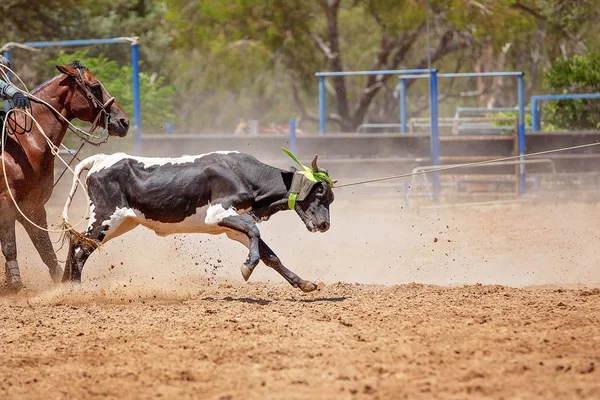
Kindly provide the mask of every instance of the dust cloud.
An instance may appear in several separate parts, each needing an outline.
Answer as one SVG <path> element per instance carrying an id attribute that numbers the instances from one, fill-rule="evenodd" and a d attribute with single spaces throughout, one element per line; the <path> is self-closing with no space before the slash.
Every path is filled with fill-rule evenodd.
<path id="1" fill-rule="evenodd" d="M 305 279 L 330 284 L 338 282 L 388 285 L 416 283 L 441 285 L 490 284 L 514 286 L 600 284 L 600 255 L 597 251 L 600 208 L 597 203 L 560 201 L 550 192 L 545 198 L 517 203 L 434 208 L 418 207 L 423 178 L 418 179 L 336 189 L 336 198 L 331 207 L 331 229 L 325 233 L 309 233 L 295 212 L 281 212 L 259 226 L 263 238 L 281 259 L 284 265 Z M 84 268 L 82 288 L 63 287 L 53 288 L 45 267 L 22 229 L 18 231 L 19 259 L 24 280 L 29 289 L 59 303 L 65 298 L 91 295 L 118 302 L 142 297 L 183 298 L 196 294 L 208 285 L 244 283 L 239 268 L 246 258 L 247 248 L 222 236 L 199 234 L 176 235 L 163 238 L 142 227 L 138 228 L 104 245 L 92 255 Z M 57 187 L 47 207 L 49 223 L 59 225 L 62 208 L 72 182 L 67 175 Z M 249 281 L 287 286 L 286 280 L 260 262 Z M 70 221 L 77 222 L 87 209 L 81 188 L 77 193 L 70 212 Z M 384 172 L 372 165 L 366 172 L 365 178 L 382 176 Z M 405 202 L 403 191 L 410 185 L 413 192 L 410 203 Z M 66 245 L 58 251 L 59 259 L 66 260 Z M 60 247 L 59 235 L 53 235 L 56 249 Z M 328 168 L 326 159 L 321 163 Z"/>
<path id="2" fill-rule="evenodd" d="M 600 219 L 600 207 L 595 204 L 546 202 L 537 204 L 523 203 L 469 207 L 407 209 L 402 198 L 380 197 L 358 198 L 348 190 L 339 192 L 331 208 L 332 227 L 325 233 L 309 233 L 294 212 L 284 212 L 259 225 L 263 238 L 279 256 L 284 264 L 303 278 L 328 284 L 339 282 L 369 284 L 394 285 L 414 282 L 439 285 L 494 284 L 518 287 L 544 285 L 600 285 L 597 223 Z M 142 227 L 138 228 L 104 245 L 90 257 L 84 270 L 82 287 L 52 287 L 45 268 L 22 229 L 19 229 L 19 258 L 23 277 L 28 288 L 39 294 L 40 301 L 60 302 L 66 299 L 86 301 L 92 298 L 118 302 L 142 298 L 183 299 L 201 292 L 206 285 L 239 284 L 244 282 L 238 269 L 248 254 L 245 247 L 222 236 L 200 234 L 176 235 L 163 238 Z M 261 263 L 249 281 L 284 285 L 288 285 L 277 273 Z M 60 207 L 52 205 L 47 209 L 50 216 L 60 216 Z M 84 208 L 76 206 L 71 219 L 77 218 Z M 66 259 L 66 244 L 58 253 L 61 260 Z"/>

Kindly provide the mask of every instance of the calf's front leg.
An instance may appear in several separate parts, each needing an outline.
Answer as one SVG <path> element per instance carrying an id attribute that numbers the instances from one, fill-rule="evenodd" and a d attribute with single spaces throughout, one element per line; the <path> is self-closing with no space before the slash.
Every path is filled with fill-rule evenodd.
<path id="1" fill-rule="evenodd" d="M 242 266 L 241 270 L 244 278 L 247 281 L 255 267 L 261 259 L 259 250 L 260 232 L 252 220 L 248 219 L 241 215 L 227 217 L 221 220 L 218 225 L 242 234 L 248 241 L 248 243 L 244 243 L 246 241 L 228 233 L 228 235 L 234 239 L 243 243 L 248 247 L 249 253 L 247 260 Z"/>
<path id="2" fill-rule="evenodd" d="M 259 239 L 259 251 L 261 260 L 268 266 L 272 268 L 287 280 L 292 286 L 300 289 L 305 292 L 311 292 L 320 288 L 317 284 L 303 279 L 285 267 L 281 262 L 279 258 L 266 244 L 262 239 Z"/>

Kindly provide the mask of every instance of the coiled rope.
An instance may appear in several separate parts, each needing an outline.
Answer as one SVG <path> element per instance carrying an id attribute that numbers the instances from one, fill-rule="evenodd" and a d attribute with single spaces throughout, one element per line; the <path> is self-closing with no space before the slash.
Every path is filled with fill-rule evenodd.
<path id="1" fill-rule="evenodd" d="M 84 192 L 87 204 L 91 203 L 87 189 L 78 176 L 76 176 L 70 165 L 59 155 L 59 147 L 55 146 L 30 111 L 16 108 L 11 108 L 7 113 L 2 125 L 2 129 L 0 135 L 0 157 L 2 161 L 3 176 L 10 197 L 17 210 L 25 220 L 40 230 L 52 233 L 65 233 L 72 230 L 84 222 L 88 217 L 88 210 L 85 214 L 77 223 L 64 229 L 49 229 L 41 226 L 32 221 L 20 208 L 14 196 L 10 187 L 6 169 L 6 161 L 4 155 L 7 136 L 7 123 L 11 114 L 15 116 L 18 112 L 25 114 L 25 118 L 29 117 L 33 122 L 41 134 L 45 139 L 53 155 L 58 158 L 75 177 L 78 183 Z M 17 78 L 24 90 L 17 88 L 20 92 L 51 109 L 54 113 L 62 118 L 74 132 L 82 134 L 86 138 L 97 138 L 99 137 L 88 133 L 75 126 L 65 117 L 52 106 L 46 102 L 31 94 L 24 83 L 16 73 L 6 66 L 0 64 L 0 76 L 8 82 L 8 76 L 4 70 L 9 71 Z M 69 149 L 61 143 L 62 148 L 69 150 Z M 96 143 L 86 140 L 88 142 L 96 145 Z"/>

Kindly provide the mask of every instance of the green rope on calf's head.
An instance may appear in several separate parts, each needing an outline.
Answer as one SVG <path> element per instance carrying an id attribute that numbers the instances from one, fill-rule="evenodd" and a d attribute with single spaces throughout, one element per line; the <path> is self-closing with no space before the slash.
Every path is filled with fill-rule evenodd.
<path id="1" fill-rule="evenodd" d="M 309 167 L 302 164 L 294 154 L 289 150 L 285 148 L 282 148 L 282 151 L 286 154 L 301 167 L 304 171 L 297 171 L 304 175 L 308 179 L 314 182 L 326 181 L 332 188 L 334 186 L 334 182 L 329 176 L 327 172 L 323 171 L 319 171 Z"/>
<path id="2" fill-rule="evenodd" d="M 292 210 L 295 208 L 295 205 L 298 193 L 290 193 L 289 197 L 288 198 L 288 208 Z"/>
<path id="3" fill-rule="evenodd" d="M 326 171 L 319 170 L 316 164 L 317 156 L 314 158 L 312 168 L 307 166 L 303 165 L 293 153 L 289 150 L 285 148 L 282 148 L 282 151 L 286 154 L 295 162 L 301 167 L 302 171 L 296 171 L 295 174 L 299 174 L 308 180 L 314 183 L 324 181 L 328 183 L 333 189 L 335 182 L 331 179 Z M 294 209 L 295 205 L 299 192 L 300 191 L 294 190 L 293 187 L 288 199 L 288 206 L 290 209 Z"/>

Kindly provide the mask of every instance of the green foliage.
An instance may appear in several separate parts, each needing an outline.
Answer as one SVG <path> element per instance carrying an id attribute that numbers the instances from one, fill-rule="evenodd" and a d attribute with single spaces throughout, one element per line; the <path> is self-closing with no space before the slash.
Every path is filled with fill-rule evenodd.
<path id="1" fill-rule="evenodd" d="M 144 128 L 160 126 L 176 113 L 181 131 L 232 131 L 240 118 L 261 120 L 261 124 L 286 123 L 290 116 L 300 114 L 306 117 L 301 128 L 308 131 L 306 123 L 317 114 L 317 82 L 314 71 L 335 69 L 333 59 L 339 55 L 341 69 L 348 71 L 378 68 L 413 68 L 426 66 L 425 0 L 127 0 L 11 0 L 0 2 L 0 37 L 13 41 L 58 40 L 128 36 L 139 36 L 144 69 L 141 76 Z M 494 69 L 526 71 L 527 83 L 536 83 L 528 91 L 537 92 L 541 85 L 535 75 L 558 56 L 582 54 L 600 45 L 596 30 L 600 17 L 600 0 L 430 0 L 431 47 L 433 51 L 446 39 L 448 45 L 434 61 L 434 67 L 443 72 L 489 71 Z M 398 108 L 394 91 L 398 81 L 394 77 L 375 89 L 366 86 L 368 77 L 343 78 L 343 90 L 335 79 L 327 79 L 327 109 L 332 120 L 359 123 L 364 117 L 373 122 L 391 122 L 397 120 Z M 98 60 L 98 66 L 84 58 L 94 73 L 105 73 L 108 88 L 130 112 L 131 83 L 129 75 L 129 45 L 88 46 L 86 58 Z M 21 49 L 13 49 L 14 67 L 30 87 L 48 77 L 46 61 L 51 58 L 69 58 L 51 47 L 36 53 Z M 411 82 L 409 110 L 426 110 L 427 85 Z M 515 105 L 513 85 L 505 82 L 504 90 L 492 94 L 494 104 L 502 106 Z M 460 80 L 453 88 L 453 93 L 466 92 L 476 93 L 485 88 L 474 81 Z M 563 110 L 592 102 L 570 102 L 550 105 Z M 473 105 L 486 103 L 485 95 L 461 100 Z M 592 91 L 596 89 L 574 85 L 562 91 Z M 337 36 L 331 36 L 331 14 L 335 14 Z M 439 106 L 451 116 L 454 103 Z M 335 43 L 339 43 L 339 54 L 326 53 Z M 371 88 L 377 95 L 365 101 Z M 440 94 L 445 90 L 446 81 L 440 81 Z M 343 103 L 349 104 L 345 112 L 339 108 Z M 103 55 L 117 62 L 112 65 Z M 161 78 L 152 79 L 155 71 Z"/>
<path id="2" fill-rule="evenodd" d="M 491 118 L 514 118 L 516 121 L 518 118 L 518 110 L 516 106 L 514 111 L 506 111 L 490 113 L 485 116 Z M 507 121 L 496 121 L 491 123 L 494 126 L 513 126 L 514 123 Z M 525 126 L 532 126 L 532 117 L 531 113 L 525 113 Z"/>
<path id="3" fill-rule="evenodd" d="M 552 94 L 581 93 L 600 93 L 600 52 L 582 56 L 577 55 L 571 58 L 558 60 L 553 66 L 546 71 L 544 78 L 544 88 Z M 572 99 L 554 101 L 547 104 L 543 108 L 544 123 L 552 124 L 555 128 L 576 130 L 595 129 L 600 128 L 600 102 L 596 99 Z"/>
<path id="4" fill-rule="evenodd" d="M 102 55 L 95 57 L 89 57 L 87 49 L 71 53 L 62 53 L 55 59 L 47 62 L 51 65 L 68 64 L 74 60 L 78 60 L 90 70 L 104 85 L 110 94 L 114 96 L 130 117 L 133 118 L 132 71 L 132 66 L 120 66 L 114 61 L 108 59 Z M 144 127 L 144 132 L 163 131 L 159 129 L 167 122 L 173 122 L 175 118 L 174 108 L 172 102 L 175 93 L 173 87 L 164 83 L 164 77 L 159 77 L 140 71 L 139 81 L 140 80 L 142 126 Z"/>

